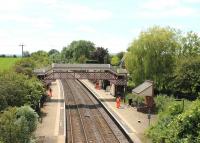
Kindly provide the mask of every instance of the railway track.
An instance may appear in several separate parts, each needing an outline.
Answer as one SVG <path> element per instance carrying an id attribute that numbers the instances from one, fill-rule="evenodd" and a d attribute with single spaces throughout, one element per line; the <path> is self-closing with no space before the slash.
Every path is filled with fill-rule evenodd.
<path id="1" fill-rule="evenodd" d="M 95 98 L 78 82 L 74 80 L 63 80 L 62 82 L 64 87 L 65 99 L 66 104 L 67 136 L 66 141 L 67 139 L 67 143 L 128 143 L 128 140 L 126 138 L 117 126 L 107 114 Z"/>

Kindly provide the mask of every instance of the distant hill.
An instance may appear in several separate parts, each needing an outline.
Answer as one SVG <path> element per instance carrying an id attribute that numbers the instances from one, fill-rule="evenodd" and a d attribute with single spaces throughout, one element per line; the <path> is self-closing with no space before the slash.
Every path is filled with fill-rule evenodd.
<path id="1" fill-rule="evenodd" d="M 6 70 L 13 66 L 14 65 L 16 61 L 20 60 L 22 58 L 14 58 L 10 57 L 9 59 L 9 57 L 5 57 L 5 58 L 0 57 L 0 71 Z"/>

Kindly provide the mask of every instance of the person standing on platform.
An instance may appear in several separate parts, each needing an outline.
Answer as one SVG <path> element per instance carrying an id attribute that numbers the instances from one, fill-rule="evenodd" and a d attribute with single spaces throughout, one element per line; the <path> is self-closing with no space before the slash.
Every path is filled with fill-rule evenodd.
<path id="1" fill-rule="evenodd" d="M 52 97 L 52 90 L 49 86 L 48 95 L 48 96 Z"/>
<path id="2" fill-rule="evenodd" d="M 118 96 L 116 100 L 116 107 L 119 108 L 120 106 L 120 99 L 121 101 L 120 96 Z"/>

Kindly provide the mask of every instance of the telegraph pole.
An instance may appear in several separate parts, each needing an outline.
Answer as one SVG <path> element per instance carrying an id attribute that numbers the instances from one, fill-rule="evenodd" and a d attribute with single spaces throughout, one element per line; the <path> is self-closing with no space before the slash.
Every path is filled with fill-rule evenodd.
<path id="1" fill-rule="evenodd" d="M 22 59 L 23 57 L 23 47 L 26 45 L 22 44 L 20 45 L 18 45 L 22 47 Z"/>

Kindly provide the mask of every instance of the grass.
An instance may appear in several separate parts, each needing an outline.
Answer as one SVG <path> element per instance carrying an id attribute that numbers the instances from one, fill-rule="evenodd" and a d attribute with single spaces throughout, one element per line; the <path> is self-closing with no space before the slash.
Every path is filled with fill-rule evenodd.
<path id="1" fill-rule="evenodd" d="M 17 61 L 21 59 L 19 58 L 11 58 L 8 57 L 4 58 L 0 58 L 0 71 L 7 70 L 12 67 L 15 63 Z"/>

